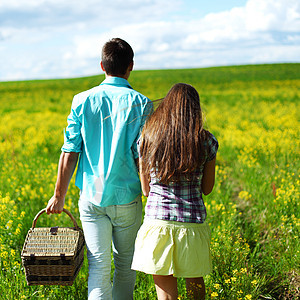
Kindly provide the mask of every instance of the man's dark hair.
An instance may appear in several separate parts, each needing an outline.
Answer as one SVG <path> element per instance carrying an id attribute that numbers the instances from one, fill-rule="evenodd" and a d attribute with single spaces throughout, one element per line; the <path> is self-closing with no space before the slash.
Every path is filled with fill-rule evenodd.
<path id="1" fill-rule="evenodd" d="M 133 60 L 134 53 L 130 45 L 125 41 L 119 38 L 114 38 L 105 43 L 102 49 L 102 63 L 106 73 L 112 76 L 121 76 L 125 74 L 130 64 Z"/>

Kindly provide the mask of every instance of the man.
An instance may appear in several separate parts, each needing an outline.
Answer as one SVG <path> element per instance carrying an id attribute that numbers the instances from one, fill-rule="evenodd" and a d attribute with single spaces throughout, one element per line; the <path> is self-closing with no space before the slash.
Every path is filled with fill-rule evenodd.
<path id="1" fill-rule="evenodd" d="M 47 213 L 62 213 L 68 186 L 79 158 L 75 185 L 80 189 L 79 209 L 86 242 L 89 265 L 88 294 L 90 299 L 133 299 L 133 293 L 136 273 L 131 269 L 131 265 L 136 235 L 141 223 L 142 213 L 141 190 L 136 164 L 138 158 L 136 142 L 147 117 L 153 110 L 153 104 L 149 99 L 132 89 L 127 80 L 133 68 L 133 50 L 127 42 L 118 38 L 109 41 L 103 46 L 102 53 L 101 68 L 105 73 L 106 79 L 98 86 L 79 94 L 74 97 L 65 134 L 65 139 L 59 163 L 57 180 L 53 197 L 49 201 L 46 209 Z M 111 268 L 111 240 L 113 244 L 113 252 L 115 269 L 112 287 L 110 278 Z"/>

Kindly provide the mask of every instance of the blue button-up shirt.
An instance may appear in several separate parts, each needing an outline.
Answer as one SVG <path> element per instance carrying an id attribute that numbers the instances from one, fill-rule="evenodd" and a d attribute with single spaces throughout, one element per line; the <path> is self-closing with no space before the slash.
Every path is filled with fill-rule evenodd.
<path id="1" fill-rule="evenodd" d="M 127 204 L 136 198 L 141 192 L 141 187 L 135 160 L 138 156 L 136 143 L 146 119 L 153 111 L 153 104 L 148 98 L 132 89 L 127 80 L 117 77 L 107 77 L 100 85 L 75 96 L 72 103 L 71 112 L 68 118 L 68 125 L 65 131 L 65 138 L 62 152 L 79 152 L 80 154 L 75 183 L 81 191 L 80 200 L 89 201 L 99 206 L 104 207 L 111 205 Z"/>

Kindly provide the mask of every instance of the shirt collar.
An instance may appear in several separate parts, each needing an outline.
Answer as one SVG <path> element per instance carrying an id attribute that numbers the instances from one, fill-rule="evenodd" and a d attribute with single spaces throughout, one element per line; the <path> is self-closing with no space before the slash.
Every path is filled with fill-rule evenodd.
<path id="1" fill-rule="evenodd" d="M 106 78 L 100 85 L 105 85 L 105 84 L 109 85 L 120 86 L 127 87 L 132 89 L 132 88 L 126 79 L 119 77 L 114 77 L 110 76 Z"/>

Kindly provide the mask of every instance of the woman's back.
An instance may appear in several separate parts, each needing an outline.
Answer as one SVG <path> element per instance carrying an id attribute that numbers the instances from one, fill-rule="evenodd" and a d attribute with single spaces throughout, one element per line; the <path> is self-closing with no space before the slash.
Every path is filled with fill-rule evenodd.
<path id="1" fill-rule="evenodd" d="M 198 168 L 191 172 L 183 175 L 179 178 L 166 184 L 161 183 L 159 179 L 155 174 L 155 172 L 151 172 L 150 179 L 150 190 L 145 209 L 145 216 L 153 219 L 157 219 L 182 222 L 197 223 L 203 223 L 206 218 L 206 209 L 203 201 L 201 183 L 202 183 L 203 171 L 205 163 L 214 159 L 216 155 L 218 144 L 217 140 L 212 134 L 208 132 L 207 139 L 204 144 L 206 154 L 202 164 Z"/>

